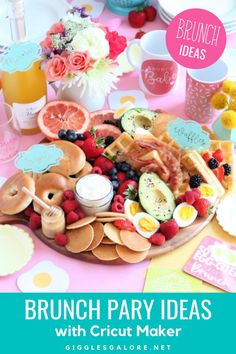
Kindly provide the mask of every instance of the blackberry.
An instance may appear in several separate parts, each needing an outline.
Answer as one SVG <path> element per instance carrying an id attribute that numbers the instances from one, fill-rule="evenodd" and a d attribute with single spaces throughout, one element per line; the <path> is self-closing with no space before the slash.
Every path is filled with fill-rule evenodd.
<path id="1" fill-rule="evenodd" d="M 202 177 L 198 174 L 191 176 L 190 179 L 189 184 L 191 188 L 197 188 L 201 185 L 202 181 Z"/>
<path id="2" fill-rule="evenodd" d="M 106 124 L 116 126 L 116 122 L 111 120 L 104 120 L 103 124 Z"/>
<path id="3" fill-rule="evenodd" d="M 215 158 L 211 158 L 208 162 L 208 165 L 211 170 L 215 169 L 219 167 L 219 163 Z"/>
<path id="4" fill-rule="evenodd" d="M 114 142 L 114 138 L 111 136 L 107 136 L 105 139 L 105 146 L 108 146 Z"/>
<path id="5" fill-rule="evenodd" d="M 120 171 L 124 172 L 128 172 L 130 169 L 130 165 L 128 163 L 124 162 L 121 164 Z"/>
<path id="6" fill-rule="evenodd" d="M 227 163 L 226 163 L 222 165 L 224 169 L 224 174 L 225 176 L 229 176 L 231 173 L 231 166 Z"/>
<path id="7" fill-rule="evenodd" d="M 59 130 L 58 135 L 59 139 L 63 140 L 67 140 L 67 134 L 65 130 L 64 129 L 60 129 L 62 130 Z"/>
<path id="8" fill-rule="evenodd" d="M 121 171 L 122 162 L 121 164 L 121 162 L 117 162 L 116 165 L 117 170 L 120 171 Z"/>

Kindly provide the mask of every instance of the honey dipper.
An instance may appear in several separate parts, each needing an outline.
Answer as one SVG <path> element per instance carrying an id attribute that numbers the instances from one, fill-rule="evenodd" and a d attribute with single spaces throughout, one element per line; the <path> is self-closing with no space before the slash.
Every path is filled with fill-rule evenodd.
<path id="1" fill-rule="evenodd" d="M 26 187 L 22 187 L 22 191 L 29 196 L 38 204 L 44 209 L 48 211 L 49 214 L 48 215 L 50 216 L 55 215 L 58 211 L 56 207 L 50 206 L 47 204 L 42 200 L 34 194 L 28 189 Z"/>

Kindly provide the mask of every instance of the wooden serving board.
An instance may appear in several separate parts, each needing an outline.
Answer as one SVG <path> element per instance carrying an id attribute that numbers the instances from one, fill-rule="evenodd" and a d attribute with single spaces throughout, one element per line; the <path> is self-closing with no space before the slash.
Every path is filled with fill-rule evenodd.
<path id="1" fill-rule="evenodd" d="M 207 226 L 214 216 L 216 210 L 218 205 L 218 200 L 215 204 L 212 214 L 205 218 L 197 218 L 195 222 L 190 226 L 181 230 L 174 238 L 168 241 L 162 246 L 152 246 L 146 258 L 146 259 L 150 259 L 154 257 L 171 251 L 184 244 L 192 239 L 197 235 Z M 53 240 L 49 239 L 43 235 L 41 229 L 32 232 L 44 243 L 51 248 L 60 253 L 66 256 L 80 260 L 88 262 L 96 263 L 101 264 L 122 264 L 126 263 L 119 259 L 114 261 L 102 261 L 98 259 L 90 252 L 84 252 L 76 254 L 68 251 L 65 247 L 62 247 L 56 244 Z M 21 224 L 28 225 L 28 219 L 23 213 L 15 215 L 11 216 L 0 214 L 0 224 Z"/>

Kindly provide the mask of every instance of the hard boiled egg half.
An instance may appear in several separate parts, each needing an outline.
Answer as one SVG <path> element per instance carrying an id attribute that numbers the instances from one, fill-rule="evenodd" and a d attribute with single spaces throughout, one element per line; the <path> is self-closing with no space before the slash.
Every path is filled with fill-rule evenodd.
<path id="1" fill-rule="evenodd" d="M 127 199 L 124 204 L 124 212 L 127 216 L 130 221 L 133 221 L 134 216 L 142 211 L 141 205 L 137 202 L 132 200 Z"/>
<path id="2" fill-rule="evenodd" d="M 177 206 L 173 214 L 173 217 L 179 227 L 183 228 L 188 226 L 192 224 L 195 220 L 196 219 L 198 214 L 196 209 L 191 205 L 188 204 L 184 202 Z"/>
<path id="3" fill-rule="evenodd" d="M 154 233 L 156 233 L 160 226 L 160 225 L 159 221 L 147 213 L 143 212 L 140 212 L 135 215 L 133 219 L 133 223 L 135 227 L 137 232 L 144 237 L 147 238 L 151 237 Z"/>
<path id="4" fill-rule="evenodd" d="M 209 200 L 210 203 L 215 203 L 216 200 L 218 196 L 218 192 L 217 191 L 214 187 L 209 184 L 205 183 L 202 183 L 198 188 L 201 194 L 201 198 L 205 198 L 205 199 Z"/>

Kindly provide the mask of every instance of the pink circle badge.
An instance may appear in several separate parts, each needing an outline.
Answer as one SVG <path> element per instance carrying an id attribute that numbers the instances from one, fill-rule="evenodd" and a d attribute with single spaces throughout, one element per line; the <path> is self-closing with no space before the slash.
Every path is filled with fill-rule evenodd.
<path id="1" fill-rule="evenodd" d="M 226 43 L 226 33 L 223 25 L 219 18 L 209 11 L 201 9 L 189 9 L 191 10 L 186 10 L 174 17 L 167 30 L 166 42 L 169 53 L 176 62 L 188 68 L 195 69 L 199 69 L 207 67 L 216 62 L 222 56 Z"/>

